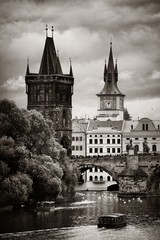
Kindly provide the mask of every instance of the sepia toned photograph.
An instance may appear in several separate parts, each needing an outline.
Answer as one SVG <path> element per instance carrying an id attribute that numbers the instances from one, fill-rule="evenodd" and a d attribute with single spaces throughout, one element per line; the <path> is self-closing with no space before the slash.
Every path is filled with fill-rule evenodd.
<path id="1" fill-rule="evenodd" d="M 0 162 L 0 240 L 99 240 L 159 240 L 160 236 L 160 39 L 160 2 L 155 0 L 15 0 L 0 0 Z"/>

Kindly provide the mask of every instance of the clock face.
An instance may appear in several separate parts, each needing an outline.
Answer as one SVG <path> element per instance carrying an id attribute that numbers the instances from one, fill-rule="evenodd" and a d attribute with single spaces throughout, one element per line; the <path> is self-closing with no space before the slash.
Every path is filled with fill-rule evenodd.
<path id="1" fill-rule="evenodd" d="M 105 108 L 110 109 L 112 108 L 112 101 L 105 101 Z"/>

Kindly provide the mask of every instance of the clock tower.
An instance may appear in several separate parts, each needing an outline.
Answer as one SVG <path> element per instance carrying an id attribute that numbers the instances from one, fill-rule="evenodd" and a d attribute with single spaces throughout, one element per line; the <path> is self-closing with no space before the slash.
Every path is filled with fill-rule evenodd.
<path id="1" fill-rule="evenodd" d="M 48 28 L 46 25 L 46 39 L 43 53 L 40 66 L 39 73 L 31 73 L 29 67 L 29 59 L 27 65 L 27 69 L 25 79 L 26 84 L 27 102 L 27 109 L 29 110 L 34 109 L 42 113 L 45 118 L 52 120 L 54 129 L 56 133 L 55 138 L 56 136 L 57 141 L 63 145 L 63 147 L 67 149 L 68 155 L 71 153 L 71 145 L 72 123 L 72 99 L 74 80 L 71 62 L 70 59 L 70 69 L 68 74 L 64 74 L 62 71 L 61 65 L 58 54 L 55 47 L 53 36 L 53 26 L 52 29 L 52 37 L 48 37 Z"/>
<path id="2" fill-rule="evenodd" d="M 121 93 L 117 85 L 118 79 L 118 75 L 117 60 L 114 67 L 112 48 L 112 43 L 110 43 L 110 50 L 108 64 L 108 68 L 105 61 L 104 72 L 104 86 L 101 92 L 97 95 L 99 98 L 99 108 L 97 112 L 97 120 L 104 121 L 108 120 L 109 119 L 115 121 L 124 120 L 124 99 L 125 95 Z"/>

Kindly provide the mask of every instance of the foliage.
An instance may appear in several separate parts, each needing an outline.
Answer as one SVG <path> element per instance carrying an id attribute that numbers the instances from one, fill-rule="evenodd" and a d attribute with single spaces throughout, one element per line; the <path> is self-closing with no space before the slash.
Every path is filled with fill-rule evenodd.
<path id="1" fill-rule="evenodd" d="M 152 193 L 160 194 L 160 167 L 157 167 L 153 172 L 151 176 L 150 177 L 149 181 L 148 182 L 148 190 Z"/>
<path id="2" fill-rule="evenodd" d="M 50 120 L 45 120 L 43 116 L 38 112 L 34 110 L 28 111 L 17 107 L 14 102 L 5 99 L 0 101 L 0 177 L 0 205 L 11 204 L 21 204 L 25 202 L 30 198 L 38 200 L 55 199 L 57 196 L 65 194 L 69 192 L 73 192 L 75 183 L 77 178 L 77 170 L 72 168 L 68 163 L 68 158 L 66 154 L 66 150 L 58 143 L 55 141 L 54 134 L 53 125 Z"/>

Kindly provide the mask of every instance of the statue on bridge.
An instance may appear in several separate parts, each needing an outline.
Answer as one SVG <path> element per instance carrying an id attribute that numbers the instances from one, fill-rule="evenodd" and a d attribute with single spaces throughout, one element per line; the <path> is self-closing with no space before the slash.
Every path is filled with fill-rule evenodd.
<path id="1" fill-rule="evenodd" d="M 127 144 L 127 149 L 128 155 L 136 155 L 137 154 L 137 150 L 135 146 L 133 146 L 133 143 L 131 138 L 130 141 L 128 145 Z"/>
<path id="2" fill-rule="evenodd" d="M 143 153 L 149 153 L 150 149 L 148 146 L 147 140 L 145 138 L 145 141 L 143 143 Z"/>

